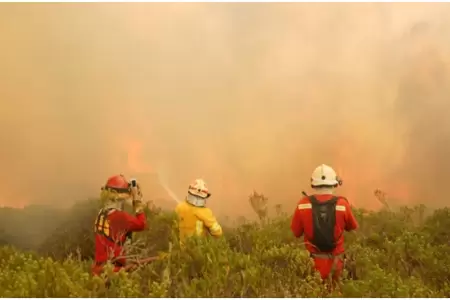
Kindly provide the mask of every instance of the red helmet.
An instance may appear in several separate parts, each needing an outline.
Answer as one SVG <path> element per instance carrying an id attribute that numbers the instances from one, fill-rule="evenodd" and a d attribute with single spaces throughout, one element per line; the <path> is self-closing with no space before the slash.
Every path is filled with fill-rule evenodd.
<path id="1" fill-rule="evenodd" d="M 113 190 L 119 193 L 129 193 L 130 191 L 130 185 L 127 179 L 122 175 L 115 175 L 111 177 L 107 179 L 107 181 L 104 188 L 106 189 Z"/>

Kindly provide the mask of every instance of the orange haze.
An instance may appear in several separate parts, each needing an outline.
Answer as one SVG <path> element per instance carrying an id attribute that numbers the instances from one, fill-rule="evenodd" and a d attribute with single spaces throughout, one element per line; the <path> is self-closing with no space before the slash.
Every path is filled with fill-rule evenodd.
<path id="1" fill-rule="evenodd" d="M 257 3 L 56 3 L 48 4 L 2 3 L 0 7 L 0 137 L 3 142 L 0 152 L 1 205 L 19 206 L 28 203 L 70 204 L 74 201 L 97 195 L 108 176 L 122 172 L 129 175 L 156 174 L 181 198 L 185 195 L 187 186 L 195 177 L 204 177 L 213 193 L 210 204 L 219 216 L 250 214 L 247 197 L 254 187 L 290 211 L 304 189 L 308 191 L 310 173 L 322 162 L 334 166 L 345 179 L 341 192 L 358 207 L 379 208 L 373 194 L 375 187 L 384 190 L 400 204 L 420 202 L 435 206 L 449 204 L 437 193 L 450 176 L 450 124 L 449 111 L 450 4 L 446 3 Z M 153 191 L 149 187 L 144 194 L 151 196 Z"/>

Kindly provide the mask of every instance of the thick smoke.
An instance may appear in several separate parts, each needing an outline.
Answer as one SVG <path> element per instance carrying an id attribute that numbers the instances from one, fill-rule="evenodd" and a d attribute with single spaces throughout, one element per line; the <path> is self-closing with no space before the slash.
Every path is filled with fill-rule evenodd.
<path id="1" fill-rule="evenodd" d="M 0 153 L 1 204 L 8 205 L 39 203 L 67 204 L 96 194 L 108 176 L 120 172 L 134 176 L 159 173 L 174 192 L 183 198 L 188 184 L 196 177 L 204 177 L 214 194 L 209 205 L 220 215 L 248 214 L 250 209 L 246 198 L 254 188 L 289 209 L 294 206 L 303 189 L 308 189 L 310 173 L 322 162 L 334 166 L 344 178 L 343 193 L 359 207 L 377 208 L 372 191 L 380 187 L 401 203 L 420 201 L 435 205 L 447 204 L 437 193 L 450 173 L 448 154 L 450 140 L 448 118 L 449 100 L 450 4 L 395 4 L 227 3 L 175 4 L 163 3 L 65 4 L 1 4 L 0 15 L 0 133 L 3 143 Z M 157 185 L 148 183 L 145 195 L 157 194 Z"/>

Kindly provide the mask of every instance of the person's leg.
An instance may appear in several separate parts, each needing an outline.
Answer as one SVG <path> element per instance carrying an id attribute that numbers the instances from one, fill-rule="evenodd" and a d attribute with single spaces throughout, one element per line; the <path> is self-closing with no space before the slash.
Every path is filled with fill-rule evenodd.
<path id="1" fill-rule="evenodd" d="M 319 273 L 324 283 L 327 284 L 328 282 L 330 291 L 338 285 L 339 279 L 341 275 L 343 270 L 344 264 L 343 260 L 340 258 L 325 258 L 319 257 L 321 258 L 314 258 L 315 268 Z"/>
<path id="2" fill-rule="evenodd" d="M 92 272 L 92 274 L 96 276 L 100 276 L 103 271 L 103 265 L 101 265 L 94 263 L 91 268 Z"/>
<path id="3" fill-rule="evenodd" d="M 321 277 L 323 280 L 327 279 L 330 272 L 333 260 L 328 258 L 316 257 L 314 260 L 315 269 L 320 273 Z"/>

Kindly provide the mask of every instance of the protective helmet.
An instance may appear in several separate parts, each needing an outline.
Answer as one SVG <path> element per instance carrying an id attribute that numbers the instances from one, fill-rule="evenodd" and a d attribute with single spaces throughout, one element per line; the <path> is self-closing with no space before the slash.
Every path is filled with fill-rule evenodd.
<path id="1" fill-rule="evenodd" d="M 104 189 L 108 190 L 115 191 L 120 194 L 121 193 L 130 193 L 130 184 L 128 180 L 121 174 L 122 175 L 115 175 L 109 178 L 108 179 L 104 187 Z"/>
<path id="2" fill-rule="evenodd" d="M 190 184 L 188 190 L 188 194 L 186 200 L 190 203 L 195 206 L 201 207 L 205 205 L 206 201 L 211 195 L 206 184 L 203 179 L 197 179 L 192 183 Z"/>
<path id="3" fill-rule="evenodd" d="M 342 181 L 337 175 L 335 171 L 330 166 L 323 164 L 319 166 L 313 171 L 311 178 L 311 185 L 313 188 L 322 187 L 337 187 L 338 185 L 342 185 Z"/>

